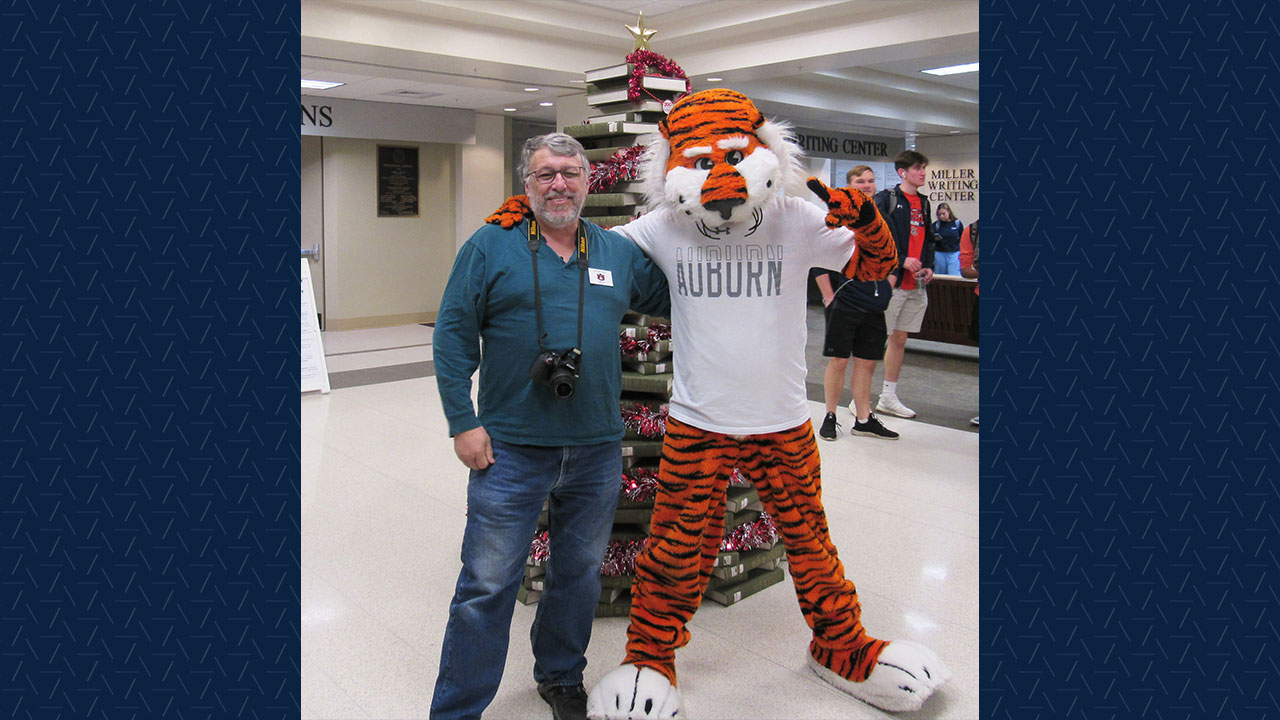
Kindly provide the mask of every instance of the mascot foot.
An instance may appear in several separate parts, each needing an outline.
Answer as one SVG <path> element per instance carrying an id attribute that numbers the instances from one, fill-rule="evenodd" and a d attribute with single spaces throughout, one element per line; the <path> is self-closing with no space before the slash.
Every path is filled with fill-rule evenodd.
<path id="1" fill-rule="evenodd" d="M 889 643 L 878 658 L 876 666 L 866 681 L 853 682 L 835 673 L 810 656 L 809 665 L 818 676 L 834 687 L 860 700 L 883 710 L 895 712 L 908 712 L 920 709 L 927 698 L 951 676 L 951 672 L 932 650 L 916 643 L 896 640 Z"/>
<path id="2" fill-rule="evenodd" d="M 587 716 L 593 720 L 616 720 L 665 719 L 682 717 L 678 692 L 661 673 L 651 669 L 624 664 L 607 674 L 590 692 L 587 703 Z"/>

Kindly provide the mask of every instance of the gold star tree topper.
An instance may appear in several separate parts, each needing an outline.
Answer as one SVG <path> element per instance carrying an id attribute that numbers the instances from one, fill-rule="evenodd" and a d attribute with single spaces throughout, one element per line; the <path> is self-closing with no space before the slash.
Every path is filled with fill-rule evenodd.
<path id="1" fill-rule="evenodd" d="M 633 50 L 650 50 L 649 39 L 656 34 L 656 30 L 646 28 L 643 19 L 643 13 L 640 12 L 636 26 L 626 26 L 626 28 L 633 36 L 635 44 Z"/>

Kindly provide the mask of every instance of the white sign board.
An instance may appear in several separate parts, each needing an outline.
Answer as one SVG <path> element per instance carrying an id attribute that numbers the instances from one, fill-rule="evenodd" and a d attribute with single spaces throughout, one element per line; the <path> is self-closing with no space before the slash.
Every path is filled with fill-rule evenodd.
<path id="1" fill-rule="evenodd" d="M 323 393 L 330 393 L 330 386 L 322 343 L 308 258 L 301 258 L 301 340 L 300 344 L 301 364 L 300 384 L 302 392 L 319 391 Z"/>

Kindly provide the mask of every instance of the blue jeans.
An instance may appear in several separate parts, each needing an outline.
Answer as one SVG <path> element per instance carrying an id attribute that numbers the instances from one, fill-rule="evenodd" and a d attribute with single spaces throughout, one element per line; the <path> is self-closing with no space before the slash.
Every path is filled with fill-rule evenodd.
<path id="1" fill-rule="evenodd" d="M 942 274 L 959 276 L 960 272 L 959 251 L 953 252 L 945 252 L 937 251 L 934 256 L 934 270 L 935 274 Z"/>
<path id="2" fill-rule="evenodd" d="M 582 682 L 594 614 L 600 595 L 600 571 L 618 500 L 622 467 L 620 441 L 586 446 L 543 447 L 508 444 L 492 438 L 495 463 L 483 471 L 471 471 L 468 487 L 468 509 L 461 554 L 463 565 L 450 608 L 430 716 L 434 720 L 478 719 L 496 694 L 504 669 L 516 596 L 544 500 L 549 499 L 550 556 L 543 590 L 531 629 L 535 683 L 574 686 Z"/>

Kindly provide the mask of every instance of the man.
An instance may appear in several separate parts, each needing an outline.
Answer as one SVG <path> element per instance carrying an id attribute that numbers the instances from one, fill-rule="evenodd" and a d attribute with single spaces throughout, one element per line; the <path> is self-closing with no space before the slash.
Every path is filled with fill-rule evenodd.
<path id="1" fill-rule="evenodd" d="M 838 424 L 834 415 L 851 355 L 853 368 L 850 374 L 850 387 L 853 398 L 851 406 L 855 421 L 850 434 L 890 440 L 897 440 L 900 434 L 885 427 L 870 409 L 870 389 L 875 366 L 884 356 L 887 331 L 883 312 L 893 292 L 887 281 L 858 281 L 846 278 L 841 273 L 827 272 L 816 277 L 826 311 L 826 331 L 823 354 L 830 358 L 824 376 L 824 394 L 826 414 L 818 436 L 827 441 L 836 440 Z M 846 182 L 869 198 L 875 196 L 875 173 L 868 165 L 856 165 L 847 172 Z"/>
<path id="2" fill-rule="evenodd" d="M 621 441 L 619 325 L 627 309 L 668 316 L 670 304 L 666 279 L 631 241 L 578 218 L 587 193 L 589 166 L 581 143 L 566 134 L 553 133 L 528 140 L 519 165 L 534 217 L 506 230 L 486 223 L 458 252 L 442 301 L 433 342 L 438 386 L 457 457 L 470 469 L 467 516 L 461 551 L 463 565 L 450 608 L 430 717 L 439 720 L 478 719 L 497 692 L 505 662 L 511 619 L 529 548 L 545 500 L 549 508 L 550 555 L 544 588 L 531 629 L 535 681 L 555 720 L 585 719 L 584 656 L 600 591 L 600 568 L 612 525 L 621 479 Z M 478 411 L 472 408 L 470 377 L 479 368 Z"/>
<path id="3" fill-rule="evenodd" d="M 924 185 L 928 160 L 923 154 L 908 149 L 897 156 L 894 165 L 901 182 L 894 188 L 881 191 L 875 195 L 875 204 L 892 232 L 898 250 L 898 268 L 888 277 L 894 291 L 884 317 L 889 334 L 884 360 L 885 368 L 883 388 L 876 407 L 877 412 L 911 419 L 917 414 L 898 399 L 897 389 L 908 333 L 920 331 L 927 304 L 926 284 L 933 278 L 933 259 L 935 247 L 929 201 L 918 189 Z"/>

